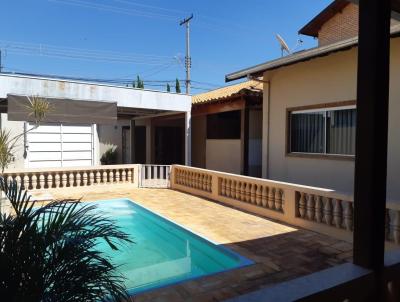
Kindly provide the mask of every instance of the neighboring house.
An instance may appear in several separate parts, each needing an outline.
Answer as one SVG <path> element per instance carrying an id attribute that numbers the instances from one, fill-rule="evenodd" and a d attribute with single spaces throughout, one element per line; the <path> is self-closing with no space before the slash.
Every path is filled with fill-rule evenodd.
<path id="1" fill-rule="evenodd" d="M 28 96 L 38 96 L 49 100 L 52 109 L 40 127 L 29 132 L 19 143 L 15 160 L 9 169 L 87 166 L 100 165 L 100 158 L 109 147 L 117 148 L 118 158 L 117 163 L 145 163 L 170 164 L 175 163 L 190 164 L 190 123 L 191 97 L 184 95 L 176 94 L 70 80 L 1 73 L 0 78 L 0 93 L 1 127 L 9 130 L 16 135 L 31 127 L 25 106 Z M 131 133 L 132 126 L 136 130 Z"/>
<path id="2" fill-rule="evenodd" d="M 300 30 L 300 33 L 318 38 L 319 47 L 299 52 L 227 75 L 225 80 L 230 81 L 248 77 L 261 79 L 264 84 L 263 119 L 262 176 L 266 178 L 334 189 L 352 194 L 354 173 L 357 69 L 357 56 L 358 6 L 348 1 L 339 0 L 334 2 Z M 400 120 L 400 84 L 400 27 L 397 20 L 392 20 L 390 87 L 389 140 L 388 149 L 388 199 L 396 199 L 400 198 L 400 183 L 398 175 L 400 168 L 400 142 L 399 138 Z"/>
<path id="3" fill-rule="evenodd" d="M 197 95 L 193 96 L 192 101 L 192 166 L 220 171 L 259 177 L 261 176 L 261 150 L 262 128 L 262 92 L 263 84 L 255 81 L 246 82 L 218 89 Z"/>

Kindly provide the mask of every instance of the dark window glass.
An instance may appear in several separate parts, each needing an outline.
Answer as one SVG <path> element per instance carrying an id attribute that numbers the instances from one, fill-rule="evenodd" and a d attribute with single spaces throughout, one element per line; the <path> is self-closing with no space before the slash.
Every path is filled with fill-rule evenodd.
<path id="1" fill-rule="evenodd" d="M 349 155 L 355 155 L 355 149 L 356 114 L 356 109 L 344 109 L 342 110 L 337 110 L 314 112 L 297 113 L 295 112 L 290 114 L 290 152 L 313 153 Z"/>
<path id="2" fill-rule="evenodd" d="M 208 115 L 207 118 L 207 139 L 240 139 L 241 135 L 241 111 L 230 111 L 216 114 Z"/>
<path id="3" fill-rule="evenodd" d="M 291 114 L 291 122 L 290 120 L 291 128 L 291 145 L 291 152 L 321 153 L 325 153 L 324 145 L 325 139 L 324 112 L 318 112 L 316 113 L 301 113 Z"/>

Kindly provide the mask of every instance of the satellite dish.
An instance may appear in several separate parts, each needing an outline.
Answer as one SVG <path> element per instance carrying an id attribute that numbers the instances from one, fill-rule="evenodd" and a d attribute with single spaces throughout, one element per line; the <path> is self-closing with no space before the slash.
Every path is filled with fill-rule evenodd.
<path id="1" fill-rule="evenodd" d="M 281 51 L 282 55 L 283 56 L 286 51 L 287 54 L 291 54 L 291 51 L 284 39 L 278 34 L 276 34 L 276 37 L 281 47 Z"/>

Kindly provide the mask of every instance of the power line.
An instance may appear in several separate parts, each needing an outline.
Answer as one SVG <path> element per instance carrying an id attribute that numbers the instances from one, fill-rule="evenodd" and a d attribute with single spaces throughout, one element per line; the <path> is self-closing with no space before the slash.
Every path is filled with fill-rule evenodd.
<path id="1" fill-rule="evenodd" d="M 108 12 L 119 13 L 127 15 L 146 17 L 153 18 L 157 18 L 169 21 L 176 21 L 176 16 L 168 15 L 167 14 L 153 13 L 152 12 L 135 9 L 128 9 L 116 6 L 101 4 L 90 2 L 78 0 L 47 0 L 50 2 L 63 4 L 95 9 Z"/>
<path id="2" fill-rule="evenodd" d="M 8 53 L 11 53 L 19 55 L 28 55 L 48 57 L 76 59 L 97 61 L 101 61 L 117 63 L 127 63 L 159 66 L 168 64 L 172 65 L 179 64 L 175 56 L 164 56 L 141 54 L 127 53 L 82 49 L 41 44 L 26 43 L 6 41 L 0 41 L 0 49 L 6 49 Z"/>

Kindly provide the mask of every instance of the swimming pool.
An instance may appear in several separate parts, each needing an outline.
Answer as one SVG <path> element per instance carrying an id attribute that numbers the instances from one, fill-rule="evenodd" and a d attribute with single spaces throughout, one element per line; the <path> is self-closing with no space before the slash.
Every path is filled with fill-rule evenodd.
<path id="1" fill-rule="evenodd" d="M 119 251 L 114 251 L 105 243 L 99 243 L 98 248 L 108 256 L 118 268 L 119 272 L 126 277 L 126 287 L 130 294 L 136 294 L 144 291 L 169 285 L 179 282 L 224 271 L 249 265 L 253 262 L 226 248 L 215 244 L 164 218 L 139 205 L 128 199 L 111 200 L 95 202 L 99 211 L 113 218 L 121 229 L 128 234 L 135 243 L 123 246 Z"/>

